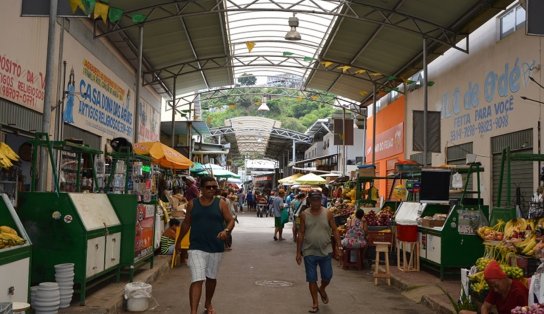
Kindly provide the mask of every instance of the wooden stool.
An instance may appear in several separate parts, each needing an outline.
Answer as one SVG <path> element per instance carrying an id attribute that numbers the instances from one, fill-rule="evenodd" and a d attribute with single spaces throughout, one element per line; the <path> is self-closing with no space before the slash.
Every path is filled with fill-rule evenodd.
<path id="1" fill-rule="evenodd" d="M 364 257 L 366 249 L 365 247 L 361 248 L 343 248 L 342 259 L 342 268 L 344 269 L 348 269 L 352 267 L 357 269 L 358 270 L 362 270 L 364 267 Z M 349 261 L 351 260 L 351 255 L 352 251 L 355 252 L 356 260 L 353 262 Z"/>
<path id="2" fill-rule="evenodd" d="M 376 247 L 375 267 L 373 276 L 375 285 L 378 285 L 378 278 L 383 278 L 387 279 L 387 283 L 390 287 L 392 281 L 390 280 L 391 276 L 389 265 L 389 246 L 392 244 L 389 242 L 373 242 Z M 383 253 L 385 257 L 385 272 L 380 272 L 380 253 Z"/>
<path id="3" fill-rule="evenodd" d="M 420 271 L 419 253 L 420 251 L 419 241 L 413 242 L 409 242 L 397 240 L 397 268 L 403 272 Z M 407 251 L 408 247 L 410 250 L 410 255 L 407 259 Z M 402 249 L 402 254 L 400 253 Z"/>

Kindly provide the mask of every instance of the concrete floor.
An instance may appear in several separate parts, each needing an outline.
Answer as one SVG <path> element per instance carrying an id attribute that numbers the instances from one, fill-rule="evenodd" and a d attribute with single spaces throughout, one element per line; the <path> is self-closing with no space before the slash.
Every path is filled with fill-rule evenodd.
<path id="1" fill-rule="evenodd" d="M 273 218 L 257 218 L 254 213 L 245 213 L 238 216 L 240 223 L 236 225 L 233 234 L 233 250 L 225 253 L 219 272 L 217 288 L 213 301 L 217 313 L 307 313 L 312 303 L 305 278 L 304 267 L 295 263 L 295 244 L 292 240 L 290 223 L 286 225 L 286 241 L 273 241 Z M 320 304 L 320 313 L 433 313 L 437 312 L 405 296 L 395 287 L 390 287 L 383 281 L 375 286 L 369 268 L 362 271 L 344 270 L 334 261 L 334 276 L 331 284 L 327 289 L 330 301 L 328 305 Z M 190 274 L 186 265 L 181 265 L 171 271 L 165 273 L 153 283 L 153 297 L 149 310 L 142 313 L 189 313 L 189 305 L 188 294 L 190 282 Z M 200 303 L 199 312 L 203 312 L 204 295 Z"/>

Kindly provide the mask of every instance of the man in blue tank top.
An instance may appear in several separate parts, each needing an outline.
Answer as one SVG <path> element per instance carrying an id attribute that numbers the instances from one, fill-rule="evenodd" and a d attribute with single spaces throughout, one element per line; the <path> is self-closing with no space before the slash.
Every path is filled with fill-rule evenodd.
<path id="1" fill-rule="evenodd" d="M 218 269 L 224 250 L 224 243 L 234 226 L 234 220 L 226 202 L 220 198 L 216 198 L 215 195 L 219 187 L 217 181 L 212 177 L 205 176 L 201 178 L 200 184 L 201 196 L 196 198 L 189 202 L 186 211 L 186 215 L 181 227 L 180 234 L 176 242 L 176 247 L 181 248 L 181 241 L 190 228 L 190 243 L 188 253 L 188 264 L 190 268 L 192 277 L 192 282 L 190 288 L 190 300 L 191 314 L 196 314 L 202 292 L 202 288 L 204 281 L 206 282 L 205 309 L 208 314 L 215 313 L 212 303 L 213 296 L 217 282 L 216 280 Z"/>
<path id="2" fill-rule="evenodd" d="M 319 312 L 318 293 L 323 303 L 327 304 L 329 300 L 325 289 L 331 281 L 333 273 L 332 268 L 332 258 L 333 250 L 331 238 L 333 235 L 337 246 L 340 246 L 340 239 L 332 212 L 324 208 L 321 203 L 322 195 L 320 191 L 311 191 L 308 196 L 310 207 L 300 214 L 300 227 L 297 238 L 297 243 L 296 262 L 300 266 L 303 256 L 306 275 L 306 280 L 309 284 L 309 288 L 313 303 L 309 313 L 315 313 Z M 316 284 L 318 280 L 317 271 L 318 265 L 321 273 L 321 285 Z"/>

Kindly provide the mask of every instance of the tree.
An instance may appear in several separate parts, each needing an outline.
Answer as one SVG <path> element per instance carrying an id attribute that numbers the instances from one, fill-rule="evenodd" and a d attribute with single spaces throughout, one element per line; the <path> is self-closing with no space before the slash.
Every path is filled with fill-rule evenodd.
<path id="1" fill-rule="evenodd" d="M 238 83 L 243 86 L 252 86 L 256 84 L 257 79 L 253 74 L 249 74 L 243 73 L 238 79 Z"/>

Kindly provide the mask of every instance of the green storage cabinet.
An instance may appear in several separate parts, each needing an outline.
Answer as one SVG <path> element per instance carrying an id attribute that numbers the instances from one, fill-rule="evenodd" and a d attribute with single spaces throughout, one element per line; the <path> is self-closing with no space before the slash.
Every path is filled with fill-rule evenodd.
<path id="1" fill-rule="evenodd" d="M 109 199 L 122 224 L 121 258 L 120 263 L 121 269 L 128 272 L 131 280 L 136 269 L 145 264 L 150 263 L 150 267 L 153 267 L 153 251 L 155 212 L 155 205 L 138 203 L 136 195 L 126 194 L 108 194 Z"/>
<path id="2" fill-rule="evenodd" d="M 437 213 L 443 213 L 448 215 L 444 224 L 442 227 L 419 227 L 420 253 L 420 259 L 423 265 L 439 271 L 441 280 L 446 273 L 452 273 L 458 275 L 460 268 L 470 268 L 479 257 L 483 256 L 484 250 L 484 246 L 482 241 L 471 228 L 478 226 L 471 224 L 479 222 L 480 216 L 488 210 L 487 206 L 481 206 L 481 209 L 473 208 L 467 208 L 457 205 L 450 209 L 450 206 L 445 204 L 427 204 L 421 216 L 431 216 Z M 472 222 L 470 218 L 475 218 Z"/>
<path id="3" fill-rule="evenodd" d="M 54 265 L 62 263 L 75 263 L 75 269 L 74 288 L 80 296 L 80 303 L 84 304 L 87 289 L 115 275 L 119 280 L 120 268 L 120 259 L 122 236 L 122 226 L 106 194 L 80 193 L 30 192 L 20 193 L 19 215 L 33 244 L 33 259 L 31 275 L 33 284 L 48 281 L 54 281 Z"/>
<path id="4" fill-rule="evenodd" d="M 19 236 L 26 240 L 26 243 L 20 245 L 8 247 L 0 249 L 0 303 L 5 302 L 28 302 L 28 296 L 30 284 L 30 270 L 32 255 L 32 244 L 26 231 L 10 201 L 9 197 L 5 194 L 0 194 L 0 226 L 7 226 L 16 230 Z"/>

